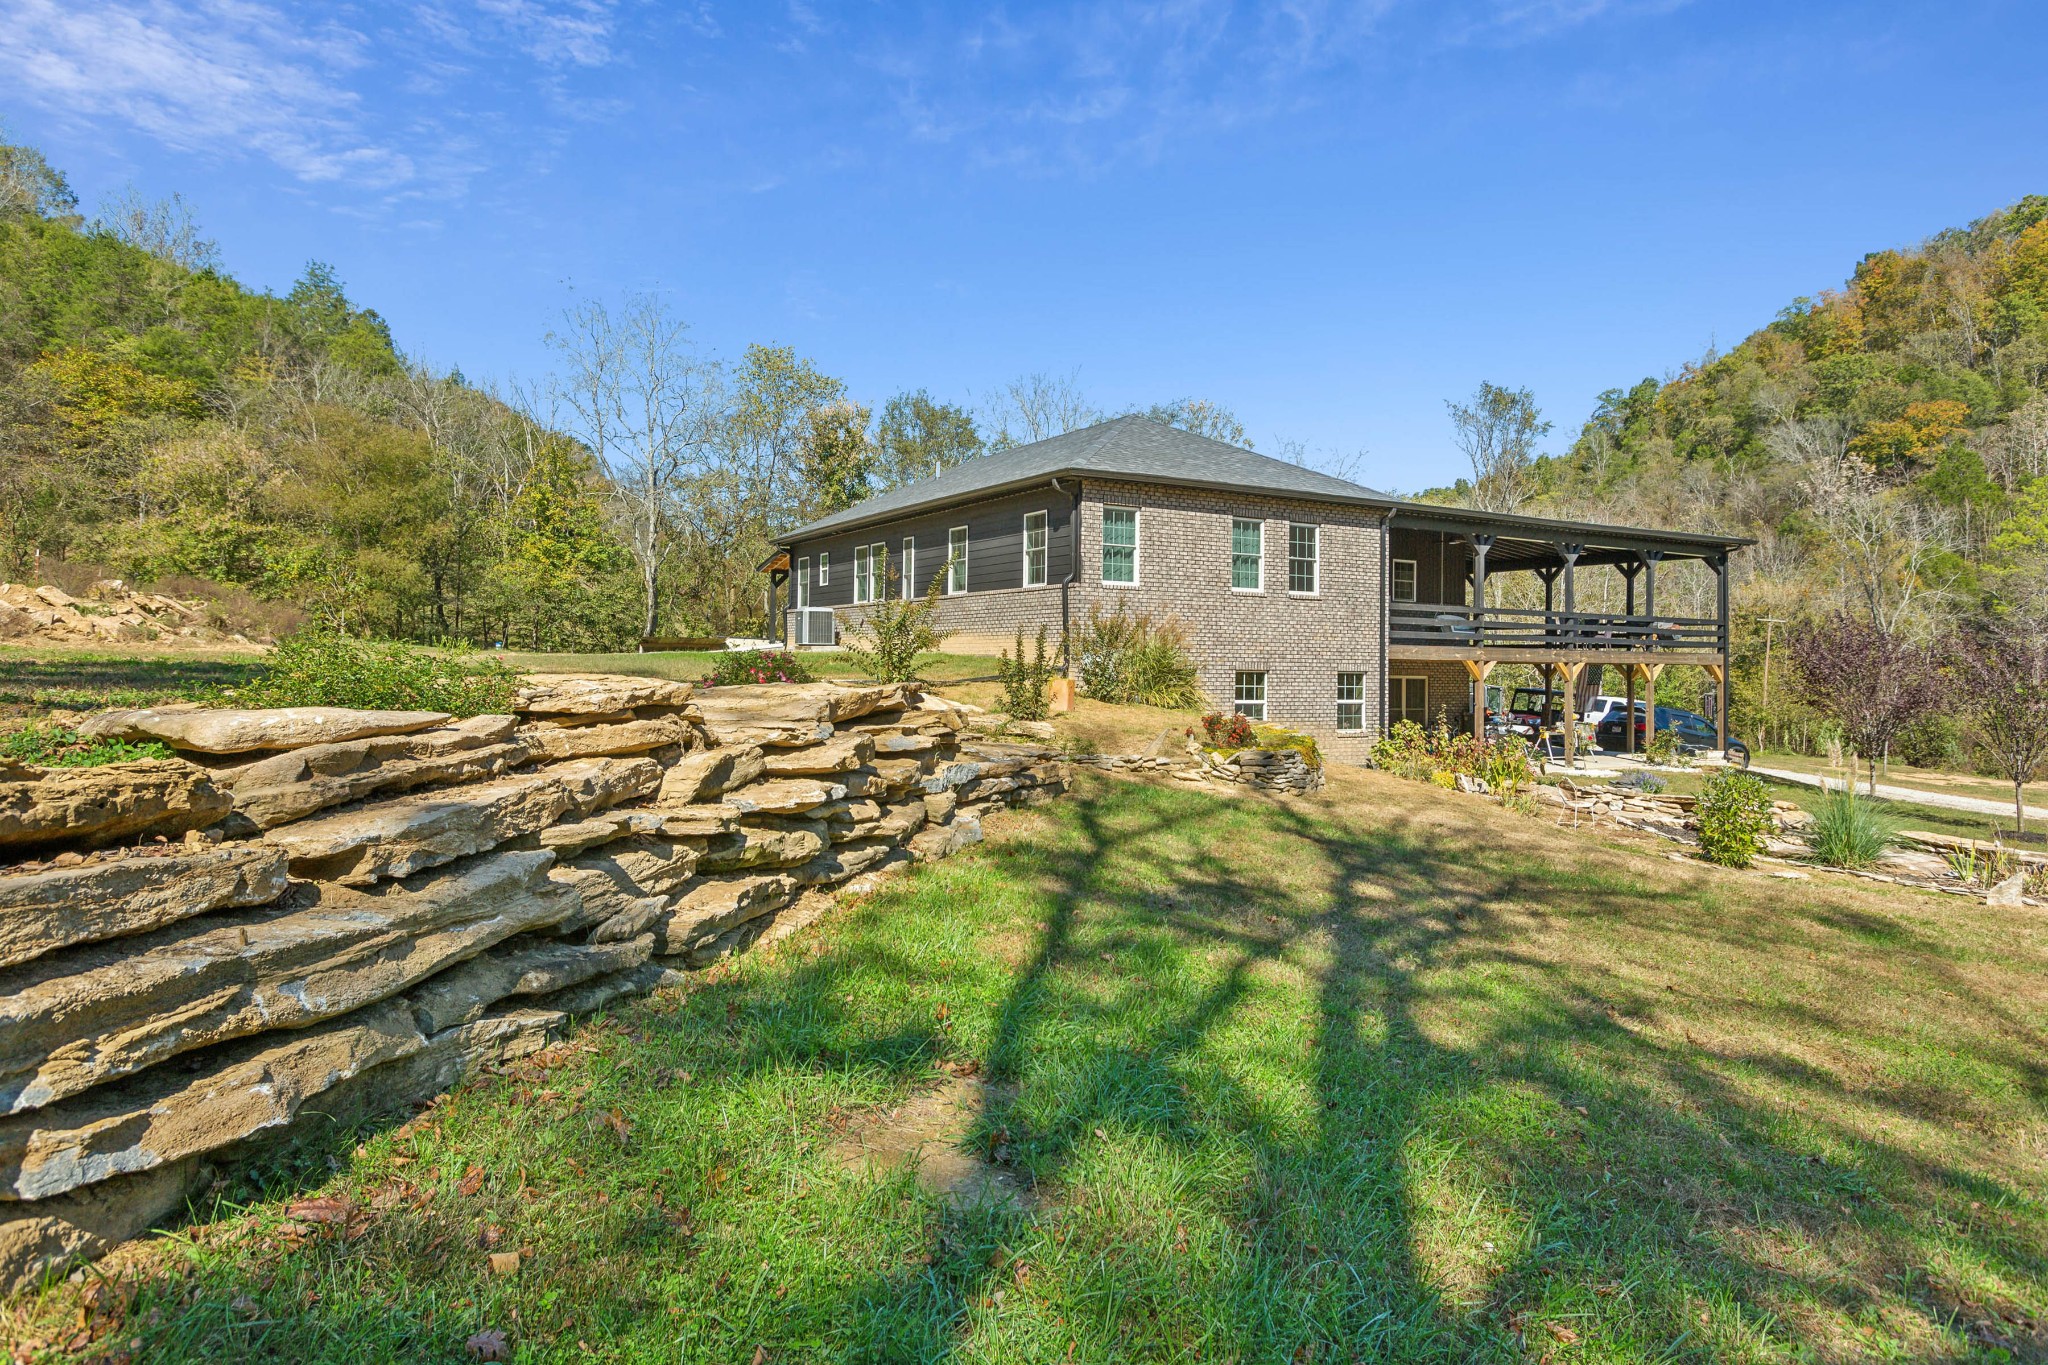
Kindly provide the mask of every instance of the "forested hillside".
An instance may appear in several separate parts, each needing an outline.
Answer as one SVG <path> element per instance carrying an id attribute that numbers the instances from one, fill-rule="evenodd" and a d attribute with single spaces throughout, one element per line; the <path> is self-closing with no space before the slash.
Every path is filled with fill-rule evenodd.
<path id="1" fill-rule="evenodd" d="M 251 291 L 223 273 L 180 202 L 123 204 L 88 222 L 64 177 L 31 148 L 0 145 L 0 577 L 47 579 L 67 567 L 177 585 L 191 594 L 236 588 L 358 634 L 571 648 L 625 647 L 644 631 L 762 628 L 758 563 L 779 521 L 817 513 L 982 449 L 971 416 L 916 392 L 892 399 L 878 419 L 848 400 L 843 385 L 785 347 L 753 346 L 731 367 L 701 357 L 656 300 L 575 310 L 552 338 L 562 362 L 559 382 L 501 395 L 408 359 L 376 312 L 353 303 L 330 268 L 315 262 L 283 297 Z"/>
<path id="2" fill-rule="evenodd" d="M 2040 622 L 2048 613 L 2048 198 L 2032 197 L 1912 248 L 1880 250 L 1862 259 L 1841 289 L 1795 300 L 1773 321 L 1725 353 L 1710 353 L 1662 382 L 1651 378 L 1601 394 L 1598 408 L 1564 453 L 1517 464 L 1496 454 L 1514 423 L 1495 411 L 1493 456 L 1446 496 L 1549 515 L 1748 533 L 1760 541 L 1737 562 L 1737 714 L 1743 732 L 1800 719 L 1782 674 L 1766 705 L 1762 676 L 1767 621 L 1781 646 L 1788 626 L 1838 607 L 1910 635 L 1932 637 L 1964 622 Z M 1544 430 L 1532 404 L 1518 413 L 1524 449 Z M 1922 745 L 1952 746 L 1953 734 L 1937 723 L 1916 736 Z"/>
<path id="3" fill-rule="evenodd" d="M 242 592 L 354 634 L 565 649 L 627 648 L 642 635 L 765 631 L 762 559 L 779 530 L 988 450 L 1052 435 L 1104 417 L 1065 376 L 1029 375 L 988 396 L 979 414 L 910 389 L 873 408 L 852 400 L 844 384 L 786 346 L 751 345 L 732 363 L 704 353 L 657 295 L 569 309 L 548 336 L 556 364 L 548 379 L 520 392 L 495 392 L 407 357 L 376 312 L 352 302 L 333 269 L 315 262 L 283 297 L 249 290 L 225 274 L 182 202 L 119 201 L 88 221 L 64 176 L 32 148 L 0 144 L 0 577 L 77 580 L 102 571 L 200 596 Z M 1211 402 L 1184 400 L 1143 409 L 1149 416 L 1242 441 L 1236 419 Z"/>

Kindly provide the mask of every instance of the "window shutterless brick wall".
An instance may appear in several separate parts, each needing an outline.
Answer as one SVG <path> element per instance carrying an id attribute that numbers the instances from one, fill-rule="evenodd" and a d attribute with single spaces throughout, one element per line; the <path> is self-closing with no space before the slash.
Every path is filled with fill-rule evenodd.
<path id="1" fill-rule="evenodd" d="M 1078 632 L 1093 606 L 1112 611 L 1117 603 L 1178 618 L 1189 630 L 1202 688 L 1218 710 L 1230 711 L 1236 671 L 1265 672 L 1267 720 L 1314 734 L 1335 759 L 1360 761 L 1381 724 L 1387 668 L 1382 655 L 1384 529 L 1380 514 L 1368 509 L 1151 485 L 1090 481 L 1084 485 L 1079 533 L 1080 569 L 1074 592 L 1073 617 Z M 1109 506 L 1138 508 L 1138 583 L 1131 585 L 1102 583 L 1102 508 Z M 1232 521 L 1256 518 L 1264 527 L 1261 587 L 1255 591 L 1232 590 Z M 1317 591 L 1311 596 L 1288 592 L 1289 524 L 1315 524 L 1318 544 Z M 1364 673 L 1364 733 L 1338 733 L 1338 672 Z"/>
<path id="2" fill-rule="evenodd" d="M 1470 675 L 1460 662 L 1415 662 L 1393 659 L 1388 666 L 1388 676 L 1423 677 L 1427 683 L 1427 719 L 1423 724 L 1433 726 L 1442 712 L 1453 728 L 1469 730 L 1472 692 Z"/>

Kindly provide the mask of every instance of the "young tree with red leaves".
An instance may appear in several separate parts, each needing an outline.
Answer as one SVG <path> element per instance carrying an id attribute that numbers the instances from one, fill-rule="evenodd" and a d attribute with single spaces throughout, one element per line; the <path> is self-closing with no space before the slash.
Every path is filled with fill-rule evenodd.
<path id="1" fill-rule="evenodd" d="M 1875 796 L 1877 765 L 1906 726 L 1937 708 L 1945 688 L 1934 651 L 1866 618 L 1840 611 L 1794 632 L 1790 645 L 1804 699 L 1840 723 L 1852 748 L 1866 760 L 1870 793 Z"/>
<path id="2" fill-rule="evenodd" d="M 2025 814 L 2024 785 L 2048 767 L 2048 631 L 2009 622 L 1997 622 L 1978 630 L 1961 664 L 1975 738 L 2014 787 L 2016 831 L 2024 831 Z"/>

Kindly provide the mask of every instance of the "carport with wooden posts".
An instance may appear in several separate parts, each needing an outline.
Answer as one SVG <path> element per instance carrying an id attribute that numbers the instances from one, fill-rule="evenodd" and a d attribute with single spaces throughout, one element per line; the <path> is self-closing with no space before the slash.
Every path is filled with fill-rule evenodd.
<path id="1" fill-rule="evenodd" d="M 1640 682 L 1648 740 L 1655 736 L 1657 678 L 1672 665 L 1698 666 L 1715 684 L 1716 744 L 1725 750 L 1728 731 L 1728 674 L 1731 555 L 1754 542 L 1745 538 L 1578 523 L 1409 503 L 1392 514 L 1391 543 L 1435 547 L 1439 564 L 1462 565 L 1462 574 L 1441 574 L 1435 595 L 1459 601 L 1419 601 L 1429 590 L 1414 572 L 1388 576 L 1390 598 L 1409 585 L 1412 597 L 1388 602 L 1387 659 L 1392 663 L 1461 662 L 1473 685 L 1473 733 L 1484 737 L 1486 682 L 1502 664 L 1533 665 L 1544 679 L 1547 721 L 1552 696 L 1563 694 L 1561 729 L 1567 762 L 1576 751 L 1581 684 L 1590 669 L 1613 666 L 1623 671 L 1629 720 L 1623 727 L 1629 752 L 1635 749 L 1634 717 Z M 1714 616 L 1680 616 L 1658 604 L 1659 568 L 1687 560 L 1704 564 L 1715 574 Z M 1624 579 L 1624 606 L 1620 612 L 1580 610 L 1578 572 L 1610 567 Z M 1510 572 L 1532 572 L 1543 585 L 1542 609 L 1488 606 L 1488 580 Z"/>

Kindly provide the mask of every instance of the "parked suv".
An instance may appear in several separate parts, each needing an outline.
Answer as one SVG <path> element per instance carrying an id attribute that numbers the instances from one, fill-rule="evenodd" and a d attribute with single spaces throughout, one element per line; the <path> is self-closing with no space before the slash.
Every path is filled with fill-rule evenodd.
<path id="1" fill-rule="evenodd" d="M 1711 751 L 1717 748 L 1715 726 L 1711 720 L 1692 712 L 1660 706 L 1655 709 L 1658 731 L 1670 731 L 1687 752 Z M 1595 727 L 1596 742 L 1603 748 L 1617 751 L 1626 747 L 1625 716 L 1622 708 L 1615 708 Z M 1729 764 L 1746 768 L 1750 762 L 1750 751 L 1742 741 L 1731 735 L 1727 742 L 1726 753 Z M 1638 753 L 1646 746 L 1648 738 L 1645 727 L 1645 709 L 1640 701 L 1634 711 L 1635 749 Z"/>

